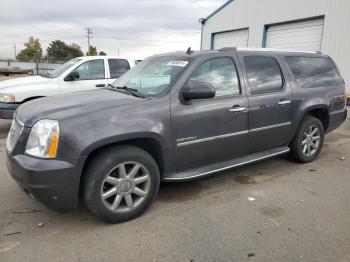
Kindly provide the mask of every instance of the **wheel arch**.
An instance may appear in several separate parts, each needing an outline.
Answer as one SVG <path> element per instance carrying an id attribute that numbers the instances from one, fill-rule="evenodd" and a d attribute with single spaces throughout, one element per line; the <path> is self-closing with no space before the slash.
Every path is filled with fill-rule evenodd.
<path id="1" fill-rule="evenodd" d="M 158 138 L 153 135 L 149 135 L 147 136 L 136 137 L 126 138 L 118 138 L 112 140 L 108 139 L 104 141 L 101 141 L 91 146 L 85 151 L 84 155 L 86 156 L 80 177 L 80 192 L 81 194 L 82 185 L 84 178 L 85 171 L 92 159 L 100 153 L 110 148 L 119 146 L 124 145 L 130 145 L 141 148 L 152 156 L 156 162 L 158 166 L 161 175 L 165 173 L 166 169 L 167 169 L 166 164 L 168 160 L 165 157 L 165 155 L 170 153 L 164 147 L 164 142 Z"/>
<path id="2" fill-rule="evenodd" d="M 313 116 L 314 117 L 318 119 L 322 122 L 324 129 L 325 133 L 329 126 L 329 110 L 327 106 L 325 105 L 320 105 L 318 106 L 314 106 L 307 109 L 304 113 L 303 118 L 307 115 Z M 302 121 L 300 121 L 299 126 L 301 122 Z"/>
<path id="3" fill-rule="evenodd" d="M 23 103 L 37 99 L 46 97 L 44 96 L 32 96 L 34 97 L 29 97 L 23 100 L 21 103 Z"/>

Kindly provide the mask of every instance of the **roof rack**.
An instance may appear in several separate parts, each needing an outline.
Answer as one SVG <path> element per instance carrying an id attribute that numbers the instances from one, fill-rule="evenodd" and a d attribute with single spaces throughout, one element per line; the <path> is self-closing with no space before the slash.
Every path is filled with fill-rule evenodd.
<path id="1" fill-rule="evenodd" d="M 239 49 L 236 47 L 222 47 L 224 48 L 220 48 L 219 51 L 236 51 Z"/>
<path id="2" fill-rule="evenodd" d="M 221 48 L 217 51 L 255 51 L 272 52 L 286 52 L 303 53 L 321 54 L 323 53 L 320 51 L 307 51 L 291 50 L 283 49 L 265 48 L 249 48 L 231 47 L 222 47 L 224 48 Z"/>

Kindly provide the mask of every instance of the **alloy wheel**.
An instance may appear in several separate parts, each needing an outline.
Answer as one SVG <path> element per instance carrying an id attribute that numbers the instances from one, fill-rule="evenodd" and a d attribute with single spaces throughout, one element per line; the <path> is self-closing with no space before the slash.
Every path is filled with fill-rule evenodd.
<path id="1" fill-rule="evenodd" d="M 126 213 L 134 210 L 144 201 L 149 193 L 151 185 L 151 177 L 150 173 L 146 167 L 140 163 L 131 161 L 127 162 L 124 162 L 115 167 L 107 174 L 102 183 L 101 192 L 101 199 L 105 207 L 111 211 L 117 213 Z"/>
<path id="2" fill-rule="evenodd" d="M 301 144 L 302 146 L 302 151 L 305 156 L 310 157 L 316 153 L 320 145 L 320 141 L 321 139 L 320 135 L 321 133 L 319 128 L 315 125 L 309 125 L 304 132 Z"/>

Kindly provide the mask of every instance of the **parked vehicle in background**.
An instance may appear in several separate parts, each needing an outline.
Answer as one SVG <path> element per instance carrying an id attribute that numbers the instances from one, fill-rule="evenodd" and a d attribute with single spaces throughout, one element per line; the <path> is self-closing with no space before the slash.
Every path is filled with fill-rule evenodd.
<path id="1" fill-rule="evenodd" d="M 87 56 L 72 59 L 54 70 L 44 75 L 32 76 L 7 80 L 0 82 L 0 118 L 7 119 L 11 119 L 18 106 L 24 103 L 34 99 L 66 93 L 89 90 L 97 88 L 103 88 L 114 81 L 128 70 L 136 65 L 134 60 L 125 57 L 109 56 Z"/>
<path id="2" fill-rule="evenodd" d="M 10 173 L 27 194 L 56 209 L 68 209 L 76 206 L 80 192 L 87 207 L 95 215 L 105 221 L 114 223 L 130 220 L 142 214 L 155 198 L 161 181 L 185 181 L 200 178 L 220 171 L 288 153 L 298 162 L 306 163 L 314 160 L 320 152 L 324 139 L 324 134 L 337 128 L 345 121 L 347 114 L 345 107 L 346 96 L 344 82 L 331 58 L 318 53 L 302 52 L 250 51 L 230 48 L 217 51 L 167 53 L 148 58 L 116 80 L 109 89 L 98 90 L 43 99 L 25 104 L 17 110 L 7 141 L 7 165 Z"/>

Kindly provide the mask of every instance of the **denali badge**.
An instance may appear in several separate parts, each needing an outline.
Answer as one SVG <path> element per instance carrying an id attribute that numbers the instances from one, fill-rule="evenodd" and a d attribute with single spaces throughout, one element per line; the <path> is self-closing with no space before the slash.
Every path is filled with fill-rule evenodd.
<path id="1" fill-rule="evenodd" d="M 198 137 L 194 136 L 190 136 L 192 137 L 180 138 L 175 141 L 178 143 L 190 141 L 194 140 Z"/>

